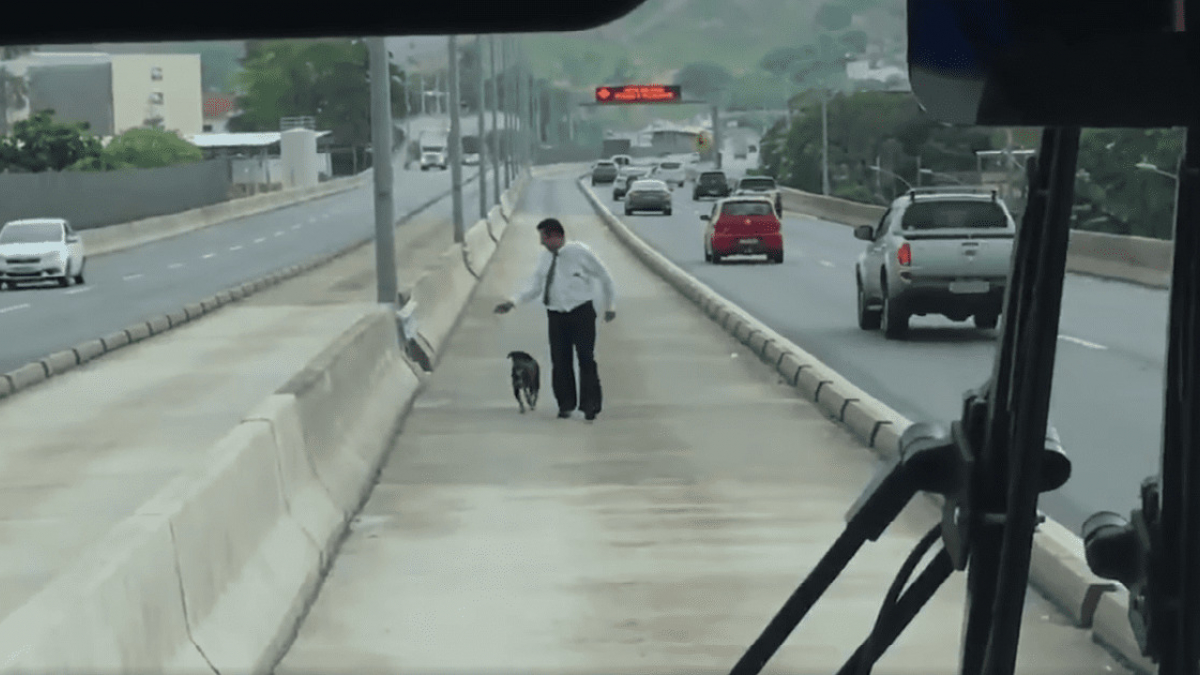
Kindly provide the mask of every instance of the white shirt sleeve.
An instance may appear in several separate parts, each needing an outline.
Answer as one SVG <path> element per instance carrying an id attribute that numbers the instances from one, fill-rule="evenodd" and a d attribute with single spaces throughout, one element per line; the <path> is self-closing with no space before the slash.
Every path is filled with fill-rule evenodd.
<path id="1" fill-rule="evenodd" d="M 515 293 L 509 298 L 514 305 L 523 305 L 538 297 L 542 292 L 548 270 L 549 251 L 543 251 L 539 258 L 539 262 L 534 272 L 520 282 Z"/>
<path id="2" fill-rule="evenodd" d="M 615 311 L 615 283 L 608 269 L 589 247 L 585 245 L 580 247 L 580 263 L 589 274 L 600 280 L 603 291 L 606 311 Z"/>

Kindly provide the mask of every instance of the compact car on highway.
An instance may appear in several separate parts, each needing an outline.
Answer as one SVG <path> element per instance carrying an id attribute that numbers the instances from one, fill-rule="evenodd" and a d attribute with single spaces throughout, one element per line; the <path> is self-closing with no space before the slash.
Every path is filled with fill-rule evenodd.
<path id="1" fill-rule="evenodd" d="M 764 197 L 729 197 L 717 202 L 708 216 L 700 215 L 700 219 L 706 223 L 704 234 L 704 261 L 718 265 L 726 255 L 766 255 L 769 261 L 782 264 L 784 247 L 781 224 L 770 200 Z"/>
<path id="2" fill-rule="evenodd" d="M 652 174 L 654 178 L 662 181 L 669 186 L 675 186 L 682 187 L 686 181 L 686 170 L 682 162 L 671 160 L 660 162 Z"/>
<path id="3" fill-rule="evenodd" d="M 630 166 L 621 168 L 617 177 L 613 183 L 613 192 L 612 197 L 614 201 L 623 199 L 628 191 L 629 185 L 637 180 L 645 177 L 650 174 L 650 168 L 642 166 Z"/>
<path id="4" fill-rule="evenodd" d="M 614 182 L 618 174 L 618 166 L 614 162 L 606 160 L 602 160 L 595 163 L 592 170 L 591 183 L 594 186 L 600 184 L 606 184 Z"/>
<path id="5" fill-rule="evenodd" d="M 72 229 L 68 221 L 58 218 L 11 220 L 0 229 L 0 288 L 26 282 L 54 280 L 61 286 L 69 286 L 72 280 L 83 285 L 86 254 L 81 237 Z"/>
<path id="6" fill-rule="evenodd" d="M 695 201 L 702 197 L 709 196 L 719 198 L 730 196 L 730 189 L 727 177 L 723 171 L 705 171 L 699 175 L 693 189 L 692 199 Z"/>
<path id="7" fill-rule="evenodd" d="M 635 211 L 650 210 L 658 211 L 664 215 L 670 216 L 672 212 L 671 190 L 664 182 L 657 180 L 636 180 L 630 187 L 625 199 L 625 215 L 632 215 Z"/>
<path id="8" fill-rule="evenodd" d="M 864 331 L 882 328 L 887 339 L 904 336 L 911 315 L 941 314 L 956 322 L 973 317 L 977 328 L 995 328 L 1002 309 L 1016 227 L 1014 219 L 995 191 L 956 187 L 913 190 L 893 201 L 876 226 L 865 225 L 855 228 L 854 237 L 869 242 L 856 263 L 858 324 Z"/>

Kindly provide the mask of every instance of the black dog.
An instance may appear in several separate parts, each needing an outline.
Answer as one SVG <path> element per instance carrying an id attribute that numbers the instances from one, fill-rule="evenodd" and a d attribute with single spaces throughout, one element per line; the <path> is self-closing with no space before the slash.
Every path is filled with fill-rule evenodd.
<path id="1" fill-rule="evenodd" d="M 525 404 L 522 400 L 522 391 L 531 410 L 536 409 L 536 404 L 540 387 L 540 370 L 537 362 L 530 354 L 520 351 L 513 351 L 507 355 L 512 361 L 512 375 L 513 392 L 519 404 L 521 414 L 525 413 Z"/>

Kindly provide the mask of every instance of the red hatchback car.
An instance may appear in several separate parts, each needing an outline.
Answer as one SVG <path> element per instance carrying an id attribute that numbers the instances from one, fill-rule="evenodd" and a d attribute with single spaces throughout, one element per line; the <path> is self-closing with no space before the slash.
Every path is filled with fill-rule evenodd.
<path id="1" fill-rule="evenodd" d="M 718 201 L 714 206 L 711 214 L 707 216 L 701 215 L 700 219 L 707 223 L 704 235 L 704 261 L 718 264 L 725 255 L 758 255 L 765 254 L 770 262 L 783 263 L 783 239 L 780 222 L 775 212 L 774 206 L 769 199 L 757 197 L 734 197 Z"/>

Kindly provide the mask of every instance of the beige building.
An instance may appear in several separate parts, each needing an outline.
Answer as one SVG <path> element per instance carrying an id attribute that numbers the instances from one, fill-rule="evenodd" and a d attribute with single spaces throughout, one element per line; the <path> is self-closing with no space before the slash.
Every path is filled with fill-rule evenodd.
<path id="1" fill-rule="evenodd" d="M 105 140 L 132 128 L 154 126 L 177 131 L 184 137 L 203 132 L 203 105 L 201 77 L 201 57 L 197 54 L 135 54 L 123 55 L 100 53 L 37 52 L 3 63 L 9 75 L 22 78 L 28 95 L 21 108 L 5 108 L 0 99 L 0 134 L 7 133 L 17 121 L 28 118 L 32 112 L 53 108 L 57 120 L 65 122 L 87 122 L 92 133 Z"/>
<path id="2" fill-rule="evenodd" d="M 201 78 L 201 57 L 197 54 L 144 54 L 140 55 L 111 55 L 114 132 L 118 135 L 127 129 L 161 124 L 162 129 L 178 131 L 184 137 L 203 132 L 203 108 Z"/>

